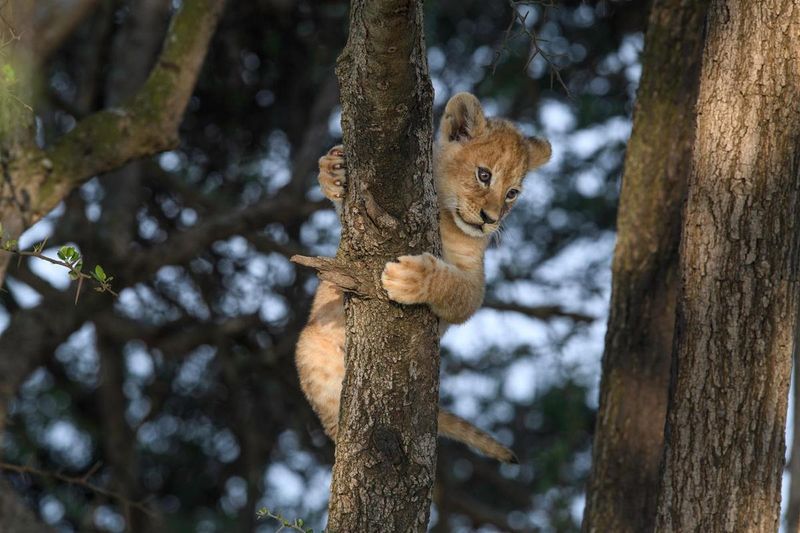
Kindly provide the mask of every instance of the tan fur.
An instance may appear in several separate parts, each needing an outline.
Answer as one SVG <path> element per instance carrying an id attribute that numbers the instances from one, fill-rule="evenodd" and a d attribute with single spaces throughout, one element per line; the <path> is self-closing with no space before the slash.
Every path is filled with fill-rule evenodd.
<path id="1" fill-rule="evenodd" d="M 507 198 L 509 189 L 519 190 L 526 173 L 550 159 L 551 151 L 547 140 L 525 137 L 507 120 L 485 117 L 477 99 L 469 93 L 459 93 L 447 102 L 434 155 L 434 169 L 440 212 L 440 229 L 443 247 L 443 259 L 427 254 L 402 256 L 386 265 L 382 277 L 382 285 L 391 299 L 401 304 L 428 304 L 444 325 L 465 322 L 481 305 L 484 293 L 483 259 L 489 236 L 496 230 L 516 200 Z M 341 291 L 329 283 L 321 282 L 315 297 L 308 324 L 301 334 L 296 351 L 296 360 L 302 388 L 330 437 L 335 440 L 342 381 L 344 376 L 344 315 Z M 442 411 L 439 415 L 439 433 L 472 446 L 485 455 L 504 461 L 515 461 L 514 454 L 487 434 L 452 414 Z M 320 159 L 319 181 L 324 194 L 340 209 L 346 182 L 346 163 L 343 148 L 337 145 Z M 476 173 L 479 166 L 491 172 L 489 184 L 480 183 Z"/>

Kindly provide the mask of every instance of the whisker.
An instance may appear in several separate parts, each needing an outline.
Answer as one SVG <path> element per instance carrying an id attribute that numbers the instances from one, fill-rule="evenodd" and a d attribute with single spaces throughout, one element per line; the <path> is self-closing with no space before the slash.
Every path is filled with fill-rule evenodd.
<path id="1" fill-rule="evenodd" d="M 492 233 L 491 241 L 494 245 L 498 247 L 501 245 L 502 239 L 502 235 L 505 229 L 501 224 L 493 234 Z"/>

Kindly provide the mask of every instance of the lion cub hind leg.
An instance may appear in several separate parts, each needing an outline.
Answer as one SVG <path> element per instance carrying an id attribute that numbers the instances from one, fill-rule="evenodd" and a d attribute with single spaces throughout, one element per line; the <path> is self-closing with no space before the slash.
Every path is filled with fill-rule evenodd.
<path id="1" fill-rule="evenodd" d="M 298 342 L 296 354 L 296 360 L 301 386 L 313 409 L 320 419 L 327 434 L 335 441 L 339 411 L 339 407 L 344 371 L 343 358 L 339 357 L 340 348 L 333 346 L 323 329 L 311 325 L 304 330 Z"/>
<path id="2" fill-rule="evenodd" d="M 338 421 L 340 399 L 344 374 L 344 344 L 345 340 L 344 313 L 341 292 L 328 282 L 322 282 L 319 287 L 313 304 L 309 323 L 301 333 L 296 349 L 296 361 L 301 387 L 310 404 L 320 419 L 327 434 L 335 441 Z"/>

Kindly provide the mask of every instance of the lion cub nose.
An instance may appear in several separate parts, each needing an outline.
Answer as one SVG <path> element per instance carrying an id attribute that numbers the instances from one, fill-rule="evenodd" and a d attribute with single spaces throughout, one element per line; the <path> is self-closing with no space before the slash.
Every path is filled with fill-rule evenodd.
<path id="1" fill-rule="evenodd" d="M 482 221 L 487 224 L 491 224 L 495 223 L 499 219 L 491 217 L 485 210 L 481 209 L 480 214 Z"/>

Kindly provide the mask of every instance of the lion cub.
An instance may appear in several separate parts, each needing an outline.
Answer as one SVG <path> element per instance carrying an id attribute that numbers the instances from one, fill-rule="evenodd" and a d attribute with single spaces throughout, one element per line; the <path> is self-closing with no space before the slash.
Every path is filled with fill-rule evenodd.
<path id="1" fill-rule="evenodd" d="M 447 324 L 462 323 L 475 313 L 482 303 L 485 283 L 483 265 L 484 254 L 490 235 L 496 230 L 519 196 L 526 173 L 547 162 L 551 154 L 550 142 L 536 138 L 526 138 L 507 120 L 485 117 L 477 97 L 465 92 L 452 96 L 446 106 L 434 152 L 434 174 L 440 212 L 439 218 L 443 255 L 441 259 L 429 254 L 403 256 L 387 264 L 382 274 L 382 284 L 391 299 L 401 304 L 426 304 Z M 342 293 L 337 287 L 323 280 L 318 287 L 307 326 L 301 333 L 296 350 L 296 361 L 303 390 L 321 420 L 327 434 L 335 441 L 344 368 L 345 322 Z M 439 434 L 472 446 L 485 455 L 505 462 L 516 462 L 514 454 L 486 433 L 448 412 L 440 410 L 438 418 Z M 319 160 L 319 181 L 324 194 L 340 210 L 346 184 L 346 163 L 343 148 L 337 145 Z"/>

